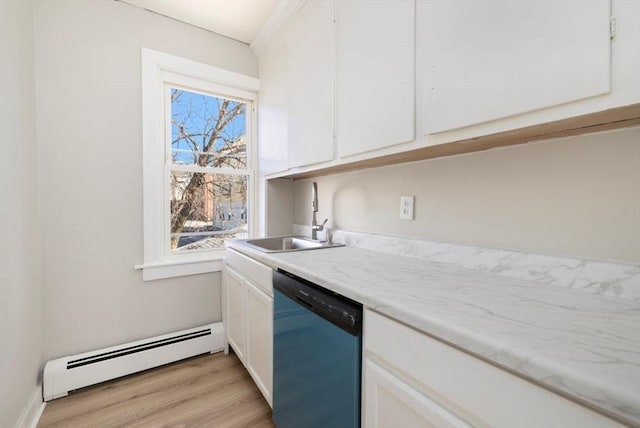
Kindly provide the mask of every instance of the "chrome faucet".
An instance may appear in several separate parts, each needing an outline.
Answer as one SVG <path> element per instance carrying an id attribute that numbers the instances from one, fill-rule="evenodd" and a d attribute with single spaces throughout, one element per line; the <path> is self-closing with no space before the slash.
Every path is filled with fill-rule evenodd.
<path id="1" fill-rule="evenodd" d="M 317 241 L 317 232 L 324 230 L 324 227 L 328 220 L 329 219 L 325 219 L 323 223 L 319 225 L 316 218 L 316 214 L 318 210 L 318 204 L 317 183 L 313 181 L 312 190 L 312 239 Z"/>

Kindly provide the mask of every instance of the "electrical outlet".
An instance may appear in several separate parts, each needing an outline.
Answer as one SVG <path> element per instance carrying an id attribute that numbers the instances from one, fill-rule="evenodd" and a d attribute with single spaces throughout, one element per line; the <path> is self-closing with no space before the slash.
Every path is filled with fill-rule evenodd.
<path id="1" fill-rule="evenodd" d="M 400 219 L 404 219 L 413 220 L 414 214 L 414 196 L 400 196 Z"/>

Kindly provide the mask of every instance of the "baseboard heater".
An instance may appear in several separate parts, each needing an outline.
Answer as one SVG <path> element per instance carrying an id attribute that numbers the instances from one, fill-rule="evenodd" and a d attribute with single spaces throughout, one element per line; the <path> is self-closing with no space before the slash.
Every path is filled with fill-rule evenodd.
<path id="1" fill-rule="evenodd" d="M 43 376 L 43 394 L 44 402 L 68 395 L 70 391 L 159 366 L 197 355 L 221 351 L 224 347 L 224 325 L 220 322 L 199 327 L 94 351 L 48 361 L 45 366 Z"/>

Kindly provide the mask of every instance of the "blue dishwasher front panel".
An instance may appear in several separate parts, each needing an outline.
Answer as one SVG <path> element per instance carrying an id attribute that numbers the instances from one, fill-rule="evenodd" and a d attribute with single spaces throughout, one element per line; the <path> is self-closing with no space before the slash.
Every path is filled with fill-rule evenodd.
<path id="1" fill-rule="evenodd" d="M 274 365 L 273 420 L 278 428 L 360 428 L 361 343 L 361 335 L 354 336 L 343 330 L 294 301 L 279 291 L 274 289 Z"/>

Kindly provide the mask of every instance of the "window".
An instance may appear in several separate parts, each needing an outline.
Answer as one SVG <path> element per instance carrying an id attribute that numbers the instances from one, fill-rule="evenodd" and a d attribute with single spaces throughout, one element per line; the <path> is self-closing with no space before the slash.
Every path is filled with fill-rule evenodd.
<path id="1" fill-rule="evenodd" d="M 247 238 L 253 229 L 255 218 L 253 211 L 255 197 L 254 142 L 256 94 L 259 82 L 253 78 L 151 50 L 143 49 L 142 60 L 144 215 L 144 264 L 136 267 L 143 269 L 143 279 L 147 280 L 220 270 L 224 238 Z"/>
<path id="2" fill-rule="evenodd" d="M 170 250 L 174 252 L 181 251 L 196 251 L 222 247 L 224 238 L 247 237 L 248 189 L 250 173 L 247 168 L 246 135 L 247 103 L 209 94 L 197 93 L 171 86 L 167 92 L 171 129 L 166 135 L 169 156 L 166 157 L 166 166 L 169 170 L 169 208 Z"/>

